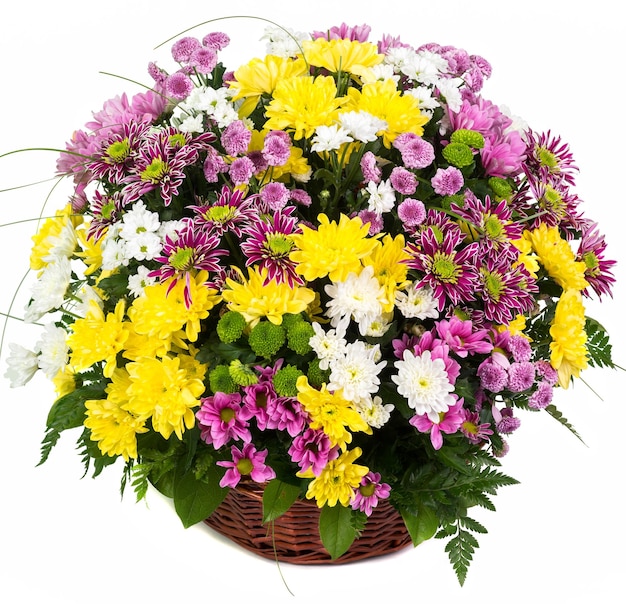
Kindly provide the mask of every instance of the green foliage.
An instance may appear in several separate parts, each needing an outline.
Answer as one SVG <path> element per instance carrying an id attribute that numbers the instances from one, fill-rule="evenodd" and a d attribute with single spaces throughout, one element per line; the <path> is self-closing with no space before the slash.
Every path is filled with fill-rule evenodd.
<path id="1" fill-rule="evenodd" d="M 301 488 L 296 485 L 290 484 L 274 479 L 267 484 L 263 493 L 263 523 L 271 522 L 285 513 L 297 499 L 301 492 Z"/>
<path id="2" fill-rule="evenodd" d="M 609 335 L 601 324 L 592 318 L 587 317 L 586 320 L 585 330 L 588 338 L 586 344 L 588 355 L 588 362 L 591 367 L 604 367 L 615 368 L 612 358 L 612 347 L 609 341 Z"/>
<path id="3" fill-rule="evenodd" d="M 322 543 L 333 559 L 337 559 L 347 551 L 358 535 L 358 530 L 352 520 L 353 512 L 350 508 L 339 505 L 332 506 L 334 507 L 324 506 L 320 511 L 319 530 Z"/>
<path id="4" fill-rule="evenodd" d="M 228 494 L 228 489 L 218 486 L 223 474 L 215 467 L 208 470 L 203 478 L 199 479 L 192 473 L 181 472 L 176 478 L 173 496 L 175 509 L 185 528 L 189 527 L 208 518 Z"/>
<path id="5" fill-rule="evenodd" d="M 558 421 L 577 437 L 582 442 L 583 442 L 582 438 L 577 432 L 574 428 L 569 422 L 555 406 L 552 404 L 545 409 L 548 414 Z"/>
<path id="6" fill-rule="evenodd" d="M 457 519 L 456 523 L 448 525 L 442 533 L 441 538 L 450 536 L 450 532 L 453 531 L 452 536 L 447 543 L 445 548 L 460 585 L 462 586 L 466 579 L 468 570 L 475 551 L 479 546 L 477 540 L 470 531 L 462 528 L 464 524 L 467 528 L 475 524 L 480 526 L 469 518 L 465 517 Z M 479 532 L 486 532 L 482 530 Z"/>

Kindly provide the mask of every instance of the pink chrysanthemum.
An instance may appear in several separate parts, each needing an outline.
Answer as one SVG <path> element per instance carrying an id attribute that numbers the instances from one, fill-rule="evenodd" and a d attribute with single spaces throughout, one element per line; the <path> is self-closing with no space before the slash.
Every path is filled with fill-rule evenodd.
<path id="1" fill-rule="evenodd" d="M 337 446 L 333 446 L 329 437 L 321 430 L 315 430 L 311 428 L 307 428 L 303 433 L 295 437 L 288 451 L 291 460 L 299 466 L 301 471 L 306 471 L 310 469 L 315 476 L 319 475 L 328 462 L 337 458 L 339 454 L 339 450 Z"/>
<path id="2" fill-rule="evenodd" d="M 536 391 L 532 393 L 528 400 L 528 406 L 532 409 L 544 409 L 551 404 L 553 398 L 554 386 L 546 381 L 541 381 L 538 385 Z"/>
<path id="3" fill-rule="evenodd" d="M 282 166 L 289 160 L 291 153 L 291 148 L 292 144 L 289 136 L 286 132 L 273 130 L 269 132 L 265 137 L 262 152 L 262 156 L 268 166 Z"/>
<path id="4" fill-rule="evenodd" d="M 171 51 L 172 58 L 178 63 L 185 63 L 189 61 L 194 51 L 195 51 L 201 47 L 201 43 L 196 37 L 186 36 L 179 39 L 172 44 Z"/>
<path id="5" fill-rule="evenodd" d="M 377 184 L 380 182 L 382 173 L 381 169 L 378 164 L 376 156 L 370 151 L 366 151 L 361 158 L 360 165 L 364 178 L 364 182 L 372 182 Z"/>
<path id="6" fill-rule="evenodd" d="M 228 155 L 235 156 L 240 155 L 246 152 L 248 148 L 251 139 L 252 133 L 241 120 L 235 120 L 226 127 L 221 134 L 220 141 Z"/>
<path id="7" fill-rule="evenodd" d="M 235 488 L 239 483 L 243 476 L 249 476 L 254 482 L 261 483 L 274 479 L 276 475 L 274 470 L 265 464 L 268 450 L 258 451 L 250 442 L 244 445 L 241 451 L 235 444 L 231 448 L 232 461 L 220 461 L 216 462 L 217 465 L 228 468 L 225 474 L 219 483 L 222 488 L 230 487 Z"/>
<path id="8" fill-rule="evenodd" d="M 359 486 L 355 488 L 355 495 L 351 502 L 352 509 L 360 511 L 364 513 L 369 517 L 377 506 L 380 500 L 388 498 L 391 492 L 391 488 L 389 484 L 381 482 L 381 476 L 379 473 L 370 471 L 362 478 Z"/>
<path id="9" fill-rule="evenodd" d="M 422 169 L 431 165 L 435 159 L 435 152 L 432 144 L 413 133 L 402 133 L 393 141 L 393 146 L 399 150 L 401 154 L 402 160 L 406 168 L 415 169 Z"/>
<path id="10" fill-rule="evenodd" d="M 207 47 L 213 49 L 217 51 L 222 50 L 230 44 L 230 39 L 228 35 L 222 32 L 211 32 L 203 37 L 202 44 Z"/>
<path id="11" fill-rule="evenodd" d="M 446 168 L 438 168 L 437 171 L 431 180 L 432 185 L 434 190 L 438 195 L 447 196 L 456 194 L 462 187 L 464 183 L 464 179 L 460 170 L 453 166 Z"/>
<path id="12" fill-rule="evenodd" d="M 467 409 L 463 410 L 464 417 L 460 430 L 472 444 L 478 445 L 490 438 L 488 437 L 494 433 L 489 423 L 481 423 L 478 412 L 473 412 Z"/>
<path id="13" fill-rule="evenodd" d="M 426 217 L 426 210 L 424 204 L 421 200 L 414 199 L 409 197 L 402 201 L 399 205 L 397 209 L 398 216 L 402 222 L 406 232 L 410 233 L 414 232 L 414 229 L 425 221 Z"/>
<path id="14" fill-rule="evenodd" d="M 415 415 L 408 422 L 418 430 L 423 433 L 430 433 L 430 439 L 434 449 L 439 450 L 443 445 L 443 439 L 442 432 L 448 434 L 452 434 L 458 431 L 466 417 L 463 410 L 464 398 L 457 398 L 456 403 L 448 408 L 448 410 L 439 414 L 439 421 L 433 422 L 428 416 L 428 414 Z"/>
<path id="15" fill-rule="evenodd" d="M 392 169 L 390 176 L 390 183 L 395 190 L 402 195 L 413 195 L 417 189 L 418 183 L 417 179 L 414 173 L 402 167 L 397 166 Z"/>
<path id="16" fill-rule="evenodd" d="M 248 423 L 241 416 L 241 397 L 240 393 L 226 394 L 218 391 L 214 396 L 205 397 L 201 399 L 202 404 L 200 409 L 196 412 L 196 416 L 200 430 L 200 435 L 203 441 L 218 449 L 232 440 L 250 443 L 252 438 Z"/>
<path id="17" fill-rule="evenodd" d="M 579 168 L 575 165 L 573 156 L 567 143 L 562 142 L 561 138 L 552 134 L 550 130 L 540 134 L 530 129 L 526 134 L 527 138 L 526 161 L 524 165 L 524 170 L 527 175 L 531 174 L 543 181 L 557 182 L 564 179 L 569 185 L 575 185 L 575 175 Z"/>
<path id="18" fill-rule="evenodd" d="M 180 70 L 168 76 L 165 81 L 165 91 L 168 96 L 176 100 L 185 100 L 194 89 L 194 83 L 184 70 Z"/>
<path id="19" fill-rule="evenodd" d="M 343 22 L 340 26 L 335 26 L 323 31 L 315 31 L 311 34 L 313 39 L 322 38 L 330 40 L 335 39 L 345 39 L 353 41 L 366 42 L 371 31 L 371 27 L 365 24 L 358 26 L 349 26 Z"/>
<path id="20" fill-rule="evenodd" d="M 436 322 L 435 328 L 439 337 L 449 346 L 452 351 L 460 357 L 464 358 L 471 354 L 487 354 L 491 352 L 493 348 L 493 344 L 490 338 L 490 331 L 486 329 L 475 329 L 471 320 L 462 320 L 453 315 L 450 320 L 441 320 Z"/>
<path id="21" fill-rule="evenodd" d="M 121 194 L 117 191 L 109 195 L 104 194 L 96 190 L 93 198 L 89 205 L 92 218 L 87 231 L 88 237 L 93 238 L 97 241 L 109 227 L 120 219 L 123 206 Z"/>

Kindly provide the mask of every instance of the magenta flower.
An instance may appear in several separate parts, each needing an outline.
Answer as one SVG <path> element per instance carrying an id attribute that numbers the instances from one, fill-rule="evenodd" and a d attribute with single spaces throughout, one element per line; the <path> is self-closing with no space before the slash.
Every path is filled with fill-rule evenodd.
<path id="1" fill-rule="evenodd" d="M 416 227 L 423 223 L 426 218 L 426 210 L 423 202 L 409 197 L 402 201 L 399 205 L 397 209 L 398 216 L 402 222 L 405 230 L 410 233 L 414 232 L 415 227 Z"/>
<path id="2" fill-rule="evenodd" d="M 514 176 L 520 173 L 525 158 L 526 144 L 517 131 L 512 131 L 505 134 L 503 138 L 489 137 L 485 137 L 485 143 L 480 152 L 481 159 L 486 175 L 491 176 L 505 178 L 509 176 Z"/>
<path id="3" fill-rule="evenodd" d="M 229 167 L 226 161 L 214 148 L 210 147 L 207 150 L 207 154 L 203 164 L 203 172 L 206 180 L 210 183 L 218 182 L 220 174 L 228 172 Z"/>
<path id="4" fill-rule="evenodd" d="M 576 260 L 584 262 L 586 267 L 585 274 L 585 279 L 598 296 L 608 295 L 612 297 L 612 287 L 615 282 L 615 278 L 612 271 L 617 261 L 604 258 L 604 254 L 606 247 L 604 236 L 600 234 L 597 223 L 591 222 L 584 229 L 577 253 Z M 590 293 L 589 288 L 586 288 L 583 292 L 587 297 Z"/>
<path id="5" fill-rule="evenodd" d="M 250 224 L 256 217 L 256 210 L 254 206 L 255 196 L 245 197 L 245 193 L 238 189 L 232 189 L 225 185 L 218 194 L 215 202 L 211 203 L 207 200 L 201 205 L 192 205 L 188 208 L 194 212 L 194 225 L 200 230 L 215 234 L 221 237 L 225 232 L 232 232 L 238 239 L 242 236 L 244 228 Z"/>
<path id="6" fill-rule="evenodd" d="M 393 188 L 402 195 L 413 195 L 417 189 L 418 183 L 416 176 L 411 172 L 405 168 L 397 166 L 392 169 L 390 176 L 390 181 Z"/>
<path id="7" fill-rule="evenodd" d="M 303 433 L 296 436 L 288 450 L 288 454 L 293 462 L 298 464 L 301 471 L 311 470 L 315 476 L 319 475 L 328 462 L 337 458 L 339 454 L 338 447 L 332 445 L 329 437 L 321 430 L 315 430 L 311 428 L 307 428 Z"/>
<path id="8" fill-rule="evenodd" d="M 122 198 L 120 193 L 116 191 L 110 195 L 105 195 L 96 189 L 94 196 L 89 205 L 92 218 L 87 231 L 88 237 L 92 238 L 96 241 L 100 239 L 109 226 L 120 220 L 121 215 L 123 208 Z"/>
<path id="9" fill-rule="evenodd" d="M 300 433 L 307 426 L 308 415 L 296 397 L 281 397 L 276 399 L 268 424 L 268 428 L 275 429 L 281 431 L 286 431 L 290 436 L 294 437 Z"/>
<path id="10" fill-rule="evenodd" d="M 165 91 L 167 95 L 177 100 L 185 100 L 194 89 L 194 83 L 184 71 L 178 71 L 168 76 L 165 82 Z"/>
<path id="11" fill-rule="evenodd" d="M 240 440 L 249 444 L 252 438 L 248 423 L 242 419 L 241 408 L 241 397 L 239 393 L 228 394 L 217 392 L 212 396 L 201 398 L 202 405 L 196 414 L 201 433 L 200 435 L 203 441 L 218 449 L 232 440 Z"/>
<path id="12" fill-rule="evenodd" d="M 446 168 L 438 168 L 436 173 L 431 180 L 431 184 L 434 190 L 439 195 L 446 196 L 456 194 L 462 187 L 464 183 L 464 179 L 460 170 L 453 166 Z"/>
<path id="13" fill-rule="evenodd" d="M 379 500 L 388 498 L 391 491 L 390 485 L 380 482 L 381 476 L 379 473 L 370 471 L 362 478 L 359 486 L 355 488 L 354 497 L 351 503 L 352 509 L 360 511 L 364 513 L 369 517 L 372 513 L 374 508 L 378 505 Z"/>
<path id="14" fill-rule="evenodd" d="M 430 433 L 430 439 L 434 449 L 439 450 L 443 444 L 443 439 L 442 432 L 448 434 L 452 434 L 457 432 L 465 420 L 465 414 L 463 409 L 464 399 L 453 396 L 458 399 L 455 404 L 449 407 L 447 411 L 439 414 L 439 421 L 433 422 L 428 416 L 428 414 L 414 415 L 408 422 L 418 430 L 423 433 Z"/>
<path id="15" fill-rule="evenodd" d="M 349 26 L 343 22 L 340 26 L 335 26 L 323 31 L 315 31 L 311 33 L 313 39 L 322 38 L 330 40 L 335 39 L 345 39 L 353 41 L 366 42 L 371 31 L 371 27 L 366 24 L 359 26 Z"/>
<path id="16" fill-rule="evenodd" d="M 234 444 L 231 448 L 232 461 L 216 461 L 217 465 L 228 468 L 219 484 L 223 488 L 229 487 L 234 489 L 238 484 L 243 476 L 249 476 L 254 482 L 261 483 L 274 479 L 276 475 L 274 470 L 265 464 L 268 450 L 259 451 L 250 443 L 246 443 L 241 451 Z"/>
<path id="17" fill-rule="evenodd" d="M 567 143 L 562 142 L 561 138 L 552 134 L 550 130 L 546 132 L 539 134 L 532 130 L 526 132 L 527 139 L 526 158 L 524 165 L 524 172 L 528 175 L 532 174 L 540 180 L 553 182 L 563 180 L 570 185 L 575 185 L 575 175 L 579 169 L 575 164 L 573 156 Z"/>
<path id="18" fill-rule="evenodd" d="M 236 120 L 228 125 L 221 134 L 220 140 L 227 154 L 233 156 L 241 155 L 247 151 L 251 139 L 252 133 L 241 120 Z"/>
<path id="19" fill-rule="evenodd" d="M 393 146 L 399 150 L 401 154 L 402 160 L 406 168 L 415 169 L 422 169 L 431 165 L 435 159 L 435 153 L 434 148 L 431 143 L 412 133 L 405 133 L 398 136 L 393 142 Z"/>
<path id="20" fill-rule="evenodd" d="M 366 151 L 363 155 L 360 162 L 360 166 L 365 180 L 367 182 L 373 182 L 377 184 L 380 183 L 382 172 L 377 162 L 376 156 L 370 151 Z"/>
<path id="21" fill-rule="evenodd" d="M 439 238 L 433 229 L 427 227 L 417 239 L 417 243 L 408 243 L 407 248 L 412 257 L 408 262 L 408 266 L 424 274 L 418 286 L 426 284 L 430 286 L 439 303 L 439 312 L 445 308 L 448 300 L 453 304 L 473 300 L 476 287 L 478 283 L 478 274 L 474 262 L 477 251 L 477 244 L 473 243 L 461 249 L 456 248 L 461 244 L 463 236 L 459 231 L 448 230 L 444 232 L 443 237 Z"/>
<path id="22" fill-rule="evenodd" d="M 493 434 L 493 431 L 489 423 L 480 423 L 479 413 L 473 412 L 463 408 L 464 419 L 460 427 L 460 430 L 472 444 L 480 445 L 484 441 L 489 439 L 489 436 Z"/>
<path id="23" fill-rule="evenodd" d="M 450 348 L 454 352 L 459 356 L 464 358 L 471 354 L 489 354 L 493 348 L 493 344 L 490 338 L 490 331 L 486 329 L 479 329 L 475 330 L 471 320 L 462 320 L 453 315 L 450 320 L 441 320 L 436 322 L 435 328 L 439 336 Z"/>
<path id="24" fill-rule="evenodd" d="M 262 156 L 268 166 L 282 166 L 288 161 L 291 155 L 291 148 L 292 144 L 289 136 L 286 132 L 274 130 L 268 133 L 265 137 L 262 152 Z"/>
<path id="25" fill-rule="evenodd" d="M 159 268 L 150 272 L 149 277 L 156 277 L 161 281 L 172 280 L 168 288 L 168 292 L 175 287 L 176 283 L 181 279 L 185 279 L 184 297 L 187 308 L 191 307 L 192 302 L 190 288 L 191 275 L 197 271 L 218 272 L 219 268 L 219 257 L 228 254 L 227 250 L 218 247 L 220 242 L 217 236 L 196 228 L 191 219 L 185 219 L 182 225 L 174 234 L 166 236 L 160 255 L 154 259 L 163 265 Z"/>

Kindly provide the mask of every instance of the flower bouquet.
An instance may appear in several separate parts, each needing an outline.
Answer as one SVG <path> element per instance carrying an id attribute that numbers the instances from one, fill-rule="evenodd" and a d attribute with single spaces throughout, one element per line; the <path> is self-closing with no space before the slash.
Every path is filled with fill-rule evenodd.
<path id="1" fill-rule="evenodd" d="M 484 526 L 470 514 L 476 505 L 493 511 L 492 495 L 516 481 L 499 469 L 524 412 L 545 412 L 577 434 L 552 401 L 556 389 L 567 389 L 587 366 L 614 367 L 607 332 L 585 312 L 585 299 L 611 296 L 614 261 L 605 257 L 606 243 L 597 224 L 583 214 L 574 186 L 577 167 L 567 144 L 551 132 L 538 132 L 480 94 L 491 69 L 487 60 L 458 48 L 431 43 L 414 46 L 388 34 L 372 43 L 369 26 L 340 26 L 304 34 L 271 24 L 266 30 L 267 54 L 230 70 L 219 59 L 230 38 L 216 31 L 198 39 L 183 31 L 171 45 L 172 68 L 149 63 L 150 86 L 129 98 L 125 93 L 108 101 L 59 153 L 58 175 L 73 179 L 72 194 L 66 205 L 42 221 L 34 237 L 30 265 L 37 274 L 23 318 L 42 325 L 41 336 L 31 349 L 12 343 L 7 376 L 13 386 L 23 386 L 39 370 L 53 381 L 57 397 L 50 410 L 40 458 L 43 464 L 64 431 L 75 430 L 86 470 L 95 474 L 120 461 L 123 491 L 129 484 L 141 500 L 151 486 L 170 498 L 185 527 L 227 512 L 228 495 L 255 492 L 265 533 L 291 511 L 307 503 L 328 560 L 342 560 L 381 512 L 399 518 L 403 534 L 394 545 L 442 538 L 459 582 L 463 583 Z"/>

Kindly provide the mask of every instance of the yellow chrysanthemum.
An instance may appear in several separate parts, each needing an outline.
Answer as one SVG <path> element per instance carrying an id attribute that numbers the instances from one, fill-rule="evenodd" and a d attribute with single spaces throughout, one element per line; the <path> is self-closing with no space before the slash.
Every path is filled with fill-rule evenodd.
<path id="1" fill-rule="evenodd" d="M 336 85 L 332 76 L 303 76 L 287 78 L 278 82 L 266 111 L 267 120 L 264 127 L 270 129 L 293 131 L 295 141 L 304 137 L 310 138 L 318 126 L 329 126 L 336 121 L 339 108 L 348 101 L 346 97 L 338 97 Z"/>
<path id="2" fill-rule="evenodd" d="M 299 248 L 290 253 L 290 259 L 297 263 L 296 271 L 309 281 L 327 276 L 333 281 L 344 281 L 350 272 L 360 273 L 362 268 L 361 260 L 371 254 L 377 245 L 377 239 L 369 236 L 369 225 L 363 223 L 359 217 L 350 218 L 342 214 L 338 223 L 330 220 L 325 214 L 318 214 L 319 226 L 317 230 L 312 229 L 305 225 L 302 226 L 302 233 L 292 235 L 295 245 Z"/>
<path id="3" fill-rule="evenodd" d="M 530 275 L 535 279 L 536 279 L 540 267 L 536 256 L 533 252 L 532 246 L 529 238 L 525 237 L 521 237 L 523 238 L 511 240 L 511 243 L 518 249 L 520 253 L 518 257 L 517 263 L 523 265 Z"/>
<path id="4" fill-rule="evenodd" d="M 152 335 L 137 333 L 134 328 L 134 324 L 131 323 L 127 325 L 128 331 L 128 337 L 125 343 L 123 353 L 123 357 L 129 360 L 136 360 L 142 357 L 163 357 L 172 349 L 172 338 L 167 338 L 163 339 L 157 334 Z"/>
<path id="5" fill-rule="evenodd" d="M 501 325 L 497 326 L 497 331 L 501 333 L 507 331 L 512 335 L 520 335 L 530 340 L 529 336 L 528 336 L 523 332 L 526 327 L 526 318 L 524 315 L 518 314 L 511 322 L 506 325 Z"/>
<path id="6" fill-rule="evenodd" d="M 101 361 L 105 362 L 103 373 L 105 377 L 110 377 L 115 369 L 117 354 L 122 350 L 128 335 L 124 319 L 124 300 L 119 300 L 113 313 L 108 313 L 106 317 L 96 302 L 92 300 L 89 304 L 89 309 L 85 317 L 75 321 L 72 326 L 72 332 L 68 337 L 68 345 L 71 350 L 70 365 L 77 371 L 82 371 Z"/>
<path id="7" fill-rule="evenodd" d="M 287 78 L 304 75 L 307 71 L 307 64 L 301 59 L 291 59 L 267 54 L 263 59 L 256 58 L 236 70 L 234 74 L 234 81 L 230 82 L 230 87 L 236 93 L 232 100 L 246 99 L 239 110 L 239 117 L 247 117 L 253 111 L 262 95 L 271 95 L 279 82 Z"/>
<path id="8" fill-rule="evenodd" d="M 88 237 L 87 228 L 83 226 L 76 229 L 76 234 L 81 251 L 74 254 L 83 260 L 87 267 L 83 274 L 89 276 L 98 270 L 102 264 L 102 246 L 103 238 L 96 240 L 92 237 Z"/>
<path id="9" fill-rule="evenodd" d="M 75 372 L 71 366 L 67 365 L 56 374 L 52 380 L 57 397 L 61 397 L 74 391 L 76 388 Z"/>
<path id="10" fill-rule="evenodd" d="M 309 288 L 297 286 L 290 287 L 288 283 L 279 283 L 273 280 L 267 281 L 267 272 L 265 268 L 261 273 L 257 267 L 248 270 L 249 275 L 247 281 L 239 269 L 242 281 L 241 283 L 232 279 L 226 279 L 226 286 L 222 293 L 223 298 L 228 304 L 229 309 L 242 314 L 250 326 L 255 326 L 263 316 L 275 324 L 280 325 L 284 314 L 297 314 L 306 310 L 308 306 L 315 299 L 315 292 Z"/>
<path id="11" fill-rule="evenodd" d="M 306 59 L 310 65 L 323 68 L 333 73 L 345 72 L 359 76 L 371 68 L 381 63 L 384 57 L 378 53 L 377 45 L 369 42 L 362 42 L 345 39 L 334 39 L 330 40 L 320 37 L 313 40 L 304 41 L 302 45 Z"/>
<path id="12" fill-rule="evenodd" d="M 32 238 L 33 244 L 30 259 L 30 269 L 39 270 L 45 267 L 52 259 L 49 254 L 59 247 L 63 248 L 62 254 L 69 258 L 76 243 L 75 227 L 79 225 L 83 220 L 82 216 L 74 214 L 70 203 L 62 209 L 57 211 L 54 216 L 46 219 Z"/>
<path id="13" fill-rule="evenodd" d="M 538 228 L 531 231 L 526 231 L 525 235 L 529 240 L 541 264 L 546 270 L 549 276 L 555 280 L 564 290 L 572 289 L 583 290 L 588 286 L 585 276 L 586 267 L 584 262 L 575 260 L 575 255 L 569 243 L 562 238 L 557 227 L 549 227 L 543 223 Z"/>
<path id="14" fill-rule="evenodd" d="M 423 135 L 423 127 L 430 119 L 421 113 L 418 99 L 410 95 L 404 95 L 397 90 L 395 82 L 390 79 L 378 81 L 364 85 L 360 91 L 353 87 L 349 88 L 348 93 L 350 101 L 346 106 L 346 110 L 365 111 L 380 119 L 384 120 L 387 124 L 387 128 L 383 133 L 383 143 L 389 149 L 396 137 L 402 133 L 410 132 L 419 136 Z"/>
<path id="15" fill-rule="evenodd" d="M 169 292 L 170 280 L 152 285 L 145 288 L 143 294 L 134 301 L 127 313 L 133 324 L 132 328 L 139 334 L 158 337 L 164 340 L 170 339 L 180 331 L 184 329 L 186 338 L 191 342 L 195 342 L 201 328 L 200 322 L 208 316 L 209 312 L 221 299 L 216 289 L 206 286 L 208 275 L 207 271 L 199 271 L 195 277 L 190 278 L 189 284 L 192 304 L 187 308 L 184 295 L 185 281 L 180 279 Z M 181 343 L 180 337 L 176 342 Z"/>
<path id="16" fill-rule="evenodd" d="M 298 392 L 297 398 L 310 417 L 309 424 L 312 429 L 321 429 L 329 438 L 332 444 L 344 449 L 352 440 L 352 432 L 361 431 L 371 433 L 371 429 L 358 412 L 354 404 L 343 397 L 341 391 L 329 392 L 325 384 L 318 390 L 310 386 L 305 375 L 297 379 L 296 385 Z"/>
<path id="17" fill-rule="evenodd" d="M 91 440 L 96 441 L 101 452 L 112 457 L 120 455 L 126 460 L 138 458 L 136 434 L 148 432 L 144 420 L 123 409 L 116 403 L 108 399 L 103 400 L 89 400 L 85 402 L 86 412 L 86 418 L 84 424 L 91 432 Z"/>
<path id="18" fill-rule="evenodd" d="M 581 370 L 585 369 L 588 364 L 587 350 L 586 346 L 587 336 L 585 329 L 585 311 L 580 291 L 571 289 L 564 292 L 557 303 L 555 314 L 550 330 L 552 341 L 550 345 L 551 354 L 550 361 L 553 368 L 558 371 L 559 385 L 567 390 L 572 376 L 578 377 Z"/>
<path id="19" fill-rule="evenodd" d="M 410 283 L 407 279 L 408 266 L 405 261 L 411 258 L 405 248 L 405 241 L 403 235 L 398 235 L 394 238 L 388 234 L 380 241 L 379 239 L 376 246 L 370 255 L 363 258 L 363 266 L 371 265 L 374 269 L 374 275 L 384 289 L 386 302 L 383 306 L 383 312 L 389 312 L 393 309 L 396 291 L 404 289 Z"/>
<path id="20" fill-rule="evenodd" d="M 325 505 L 334 506 L 338 503 L 346 508 L 354 497 L 354 489 L 358 487 L 362 478 L 369 472 L 369 467 L 353 463 L 363 453 L 359 447 L 352 450 L 343 452 L 337 459 L 328 462 L 319 475 L 310 482 L 306 494 L 306 498 L 315 500 L 319 509 Z M 307 473 L 300 473 L 299 476 L 310 477 Z"/>
<path id="21" fill-rule="evenodd" d="M 161 359 L 143 358 L 126 365 L 131 385 L 125 390 L 129 400 L 122 408 L 140 417 L 149 416 L 154 430 L 167 439 L 174 433 L 180 439 L 184 430 L 193 427 L 195 420 L 195 415 L 192 409 L 200 404 L 199 398 L 206 389 L 201 379 L 192 376 L 181 366 L 179 357 Z"/>

